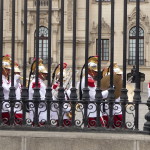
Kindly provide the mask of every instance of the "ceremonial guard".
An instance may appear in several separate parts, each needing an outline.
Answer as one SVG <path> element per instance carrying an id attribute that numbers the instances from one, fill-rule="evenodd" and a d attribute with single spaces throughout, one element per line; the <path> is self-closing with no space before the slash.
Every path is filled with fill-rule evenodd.
<path id="1" fill-rule="evenodd" d="M 122 70 L 118 67 L 117 63 L 114 63 L 113 69 L 114 75 L 113 84 L 115 85 L 113 85 L 115 89 L 114 96 L 115 94 L 115 101 L 113 107 L 113 125 L 114 129 L 116 127 L 121 127 L 122 117 L 122 108 L 120 103 L 120 99 L 122 84 L 122 74 L 123 74 Z M 108 89 L 110 86 L 110 68 L 108 67 L 109 68 L 105 68 L 103 72 L 103 77 L 101 81 L 101 89 L 104 90 Z M 109 110 L 110 112 L 108 105 L 109 104 L 105 104 L 105 112 L 103 116 L 104 121 L 105 120 L 107 128 L 108 126 L 109 128 L 108 124 L 109 116 Z"/>
<path id="2" fill-rule="evenodd" d="M 2 83 L 4 98 L 4 102 L 2 102 L 2 117 L 4 124 L 9 124 L 9 123 L 10 114 L 9 116 L 10 108 L 9 102 L 5 102 L 5 100 L 9 100 L 9 95 L 11 84 L 10 80 L 9 79 L 10 72 L 11 68 L 11 59 L 10 55 L 5 55 L 4 57 L 3 55 L 2 62 Z"/>
<path id="3" fill-rule="evenodd" d="M 69 100 L 70 96 L 70 86 L 71 76 L 72 78 L 71 74 L 71 71 L 69 70 L 67 70 L 67 65 L 65 62 L 63 65 L 63 86 L 65 91 L 64 92 L 65 96 L 65 100 Z M 53 101 L 58 100 L 58 90 L 60 86 L 60 63 L 59 66 L 58 64 L 54 70 L 52 77 L 53 84 L 52 87 Z M 63 106 L 63 114 L 62 112 L 63 120 L 63 126 L 70 126 L 71 124 L 71 107 L 69 103 L 64 103 Z M 58 103 L 53 103 L 52 107 L 51 108 L 51 121 L 52 119 L 54 123 L 55 122 L 58 125 L 59 106 Z"/>
<path id="4" fill-rule="evenodd" d="M 114 66 L 114 70 L 113 68 L 115 74 L 117 75 L 118 81 L 120 81 L 116 86 L 119 86 L 117 87 L 116 87 L 116 91 L 118 88 L 119 95 L 114 98 L 116 98 L 115 101 L 116 102 L 119 104 L 115 104 L 114 107 L 113 111 L 114 119 L 114 127 L 121 127 L 122 121 L 122 108 L 120 103 L 120 99 L 122 84 L 122 74 L 123 74 L 122 70 L 118 67 L 117 62 L 116 65 Z"/>
<path id="5" fill-rule="evenodd" d="M 39 126 L 44 125 L 47 120 L 47 115 L 46 104 L 41 100 L 45 100 L 46 88 L 46 84 L 45 86 L 44 80 L 46 80 L 48 71 L 47 70 L 44 65 L 42 59 L 39 59 L 38 70 L 39 74 L 38 75 L 38 84 L 40 95 L 41 102 L 39 104 L 38 108 L 39 122 Z M 32 64 L 30 74 L 29 80 L 30 82 L 31 76 L 34 76 L 31 82 L 32 83 L 29 83 L 29 100 L 33 100 L 34 89 L 36 86 L 35 76 L 36 70 L 36 60 L 34 60 L 34 62 Z M 30 115 L 29 115 L 33 125 L 35 124 L 33 122 L 34 118 L 35 108 L 31 106 L 35 106 L 34 104 L 30 102 L 29 105 L 29 110 Z"/>
<path id="6" fill-rule="evenodd" d="M 21 100 L 21 77 L 20 73 L 21 73 L 19 66 L 17 62 L 15 62 L 14 65 L 14 80 L 16 91 L 16 98 L 17 100 Z M 22 103 L 23 102 L 19 101 L 15 103 L 14 107 L 15 121 L 16 124 L 21 124 L 22 122 Z"/>
<path id="7" fill-rule="evenodd" d="M 90 101 L 95 101 L 96 87 L 96 82 L 95 80 L 97 75 L 98 69 L 97 71 L 98 57 L 96 56 L 91 56 L 90 58 L 89 56 L 88 63 L 88 84 L 90 99 Z M 89 110 L 88 108 L 88 127 L 95 127 L 96 125 L 96 119 L 97 115 L 96 104 L 92 103 L 91 102 L 88 106 Z M 85 86 L 85 76 L 82 77 L 84 67 L 83 67 L 81 72 L 80 81 L 80 88 L 79 86 L 80 92 L 80 98 L 82 101 L 82 91 Z M 102 90 L 102 95 L 103 99 L 107 98 L 108 94 L 108 90 L 104 90 L 103 92 Z M 100 112 L 100 121 L 102 126 L 105 126 L 105 123 L 102 116 L 102 112 Z"/>

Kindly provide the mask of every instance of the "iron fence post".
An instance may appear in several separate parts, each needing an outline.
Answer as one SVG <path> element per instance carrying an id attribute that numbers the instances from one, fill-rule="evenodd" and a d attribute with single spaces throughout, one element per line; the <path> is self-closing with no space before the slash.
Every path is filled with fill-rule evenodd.
<path id="1" fill-rule="evenodd" d="M 109 119 L 108 124 L 110 128 L 113 126 L 113 106 L 115 99 L 114 92 L 114 88 L 113 84 L 114 76 L 113 68 L 114 58 L 114 10 L 115 0 L 111 0 L 111 55 L 110 70 L 110 87 L 108 91 L 109 91 L 108 97 L 109 109 Z"/>
<path id="2" fill-rule="evenodd" d="M 3 17 L 4 5 L 4 1 L 2 0 L 0 0 L 0 42 L 1 40 L 0 45 L 0 58 L 2 58 L 3 54 Z M 4 100 L 4 96 L 2 84 L 2 59 L 0 59 L 0 126 L 2 122 L 2 116 L 1 118 L 2 114 L 2 101 Z"/>
<path id="3" fill-rule="evenodd" d="M 86 18 L 85 31 L 86 29 L 85 34 L 85 88 L 83 88 L 83 93 L 82 97 L 84 98 L 82 98 L 84 102 L 83 101 L 84 107 L 84 114 L 83 119 L 84 123 L 84 127 L 87 127 L 88 123 L 88 113 L 87 115 L 88 106 L 90 99 L 88 84 L 88 63 L 89 47 L 89 0 L 86 0 L 86 16 L 85 20 Z"/>
<path id="4" fill-rule="evenodd" d="M 12 1 L 12 40 L 11 38 L 12 42 L 11 44 L 12 44 L 11 54 L 12 58 L 12 63 L 11 68 L 12 66 L 11 75 L 11 85 L 9 94 L 10 104 L 11 111 L 10 114 L 10 124 L 13 125 L 14 123 L 14 108 L 16 97 L 16 95 L 15 90 L 16 90 L 14 86 L 14 68 L 15 52 L 15 5 L 16 3 L 15 2 L 17 1 L 13 0 Z"/>
<path id="5" fill-rule="evenodd" d="M 51 62 L 52 64 L 51 59 L 51 38 L 52 22 L 52 0 L 49 0 L 48 3 L 49 4 L 48 7 L 49 11 L 48 20 L 48 80 L 46 92 L 45 99 L 47 102 L 47 125 L 50 125 L 51 124 L 50 117 L 50 109 L 51 109 L 50 105 L 52 101 L 52 90 L 51 85 L 52 87 L 51 82 Z"/>
<path id="6" fill-rule="evenodd" d="M 100 89 L 101 83 L 100 81 L 102 77 L 101 70 L 101 30 L 102 26 L 101 28 L 102 18 L 102 4 L 101 0 L 99 0 L 98 7 L 98 64 L 97 68 L 98 66 L 98 70 L 97 85 L 95 99 L 97 105 L 95 106 L 97 106 L 96 111 L 97 109 L 97 119 L 96 117 L 97 126 L 101 126 L 100 119 L 100 112 L 101 110 L 100 105 L 103 100 L 102 101 L 103 96 L 102 98 L 102 92 L 101 94 L 102 90 Z"/>
<path id="7" fill-rule="evenodd" d="M 139 32 L 140 16 L 140 0 L 137 0 L 136 3 L 136 78 L 135 76 L 136 84 L 136 88 L 134 92 L 134 96 L 133 99 L 135 103 L 135 130 L 140 130 L 138 129 L 139 125 L 139 103 L 141 102 L 140 89 L 140 80 L 139 76 L 140 78 L 139 73 Z"/>
<path id="8" fill-rule="evenodd" d="M 72 54 L 72 86 L 71 90 L 70 99 L 72 101 L 71 105 L 72 117 L 72 126 L 75 126 L 75 117 L 76 105 L 77 103 L 76 104 L 77 98 L 77 91 L 76 93 L 77 89 L 75 88 L 76 84 L 75 86 L 76 80 L 76 76 L 75 78 L 76 72 L 76 17 L 77 13 L 76 15 L 77 0 L 73 0 L 73 40 L 72 51 L 73 49 Z"/>
<path id="9" fill-rule="evenodd" d="M 64 104 L 65 96 L 64 92 L 65 90 L 63 86 L 63 67 L 64 51 L 64 0 L 61 0 L 61 24 L 60 39 L 60 86 L 58 90 L 58 94 L 59 106 L 59 118 L 58 116 L 59 120 L 59 126 L 63 126 L 63 108 Z"/>
<path id="10" fill-rule="evenodd" d="M 127 43 L 127 0 L 124 0 L 124 12 L 123 27 L 123 32 L 124 30 L 123 35 L 123 86 L 121 90 L 121 94 L 120 98 L 122 109 L 122 126 L 120 127 L 125 128 L 126 126 L 126 105 L 128 101 L 128 97 L 127 94 L 128 90 L 126 88 L 126 61 L 127 49 L 127 45 L 126 47 Z"/>
<path id="11" fill-rule="evenodd" d="M 40 0 L 35 0 L 37 1 L 36 10 L 36 70 L 35 83 L 36 87 L 34 89 L 33 100 L 35 108 L 34 119 L 33 118 L 36 127 L 37 126 L 38 126 L 39 117 L 38 113 L 38 109 L 41 98 L 40 100 L 40 88 L 38 86 L 38 78 L 39 72 L 37 71 L 39 71 L 38 67 L 39 63 L 39 29 L 40 13 Z"/>
<path id="12" fill-rule="evenodd" d="M 26 114 L 27 108 L 28 92 L 28 87 L 27 89 L 26 84 L 27 86 L 26 81 L 27 83 L 26 78 L 26 68 L 27 64 L 26 66 L 27 60 L 27 12 L 28 0 L 24 0 L 24 53 L 23 68 L 24 68 L 23 71 L 23 85 L 21 95 L 21 99 L 23 103 L 23 107 L 22 110 L 23 108 L 23 113 L 22 124 L 25 125 L 26 123 Z"/>

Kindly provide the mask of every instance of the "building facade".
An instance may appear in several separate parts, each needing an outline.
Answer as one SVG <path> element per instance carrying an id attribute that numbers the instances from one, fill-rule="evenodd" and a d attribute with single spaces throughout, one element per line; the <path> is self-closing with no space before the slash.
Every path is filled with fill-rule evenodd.
<path id="1" fill-rule="evenodd" d="M 150 46 L 150 0 L 140 0 L 140 29 L 139 33 L 140 37 L 139 43 L 140 49 L 140 72 L 145 73 L 145 83 L 150 82 L 150 50 L 149 52 Z M 136 0 L 128 0 L 128 7 L 127 16 L 128 20 L 127 29 L 127 72 L 130 72 L 134 64 L 135 66 L 135 53 L 136 17 Z M 121 68 L 123 64 L 123 20 L 124 0 L 115 0 L 115 7 L 114 50 L 114 59 Z M 102 65 L 105 66 L 109 64 L 110 58 L 110 53 L 111 21 L 111 0 L 103 0 L 102 5 Z M 77 65 L 77 69 L 80 70 L 84 63 L 85 47 L 85 20 L 86 0 L 78 1 L 77 4 L 77 56 L 76 61 Z M 70 68 L 72 64 L 72 46 L 73 24 L 73 0 L 65 0 L 65 8 L 64 17 L 65 21 L 64 30 L 64 62 L 68 63 Z M 53 67 L 59 63 L 60 53 L 60 26 L 61 18 L 60 14 L 61 6 L 60 0 L 52 0 L 52 62 Z M 36 0 L 28 0 L 28 16 L 27 43 L 27 54 L 28 60 L 27 66 L 29 67 L 32 60 L 35 56 L 35 42 L 36 34 L 35 36 L 36 26 Z M 23 64 L 23 46 L 24 12 L 24 0 L 16 0 L 16 25 L 15 48 L 15 58 L 19 64 Z M 40 0 L 40 42 L 39 44 L 40 50 L 39 54 L 42 59 L 43 57 L 44 62 L 47 63 L 48 57 L 48 0 Z M 89 55 L 96 55 L 97 51 L 98 27 L 98 0 L 90 0 L 90 23 L 89 46 Z M 11 54 L 11 37 L 12 25 L 11 27 L 12 19 L 12 0 L 4 0 L 4 54 Z"/>

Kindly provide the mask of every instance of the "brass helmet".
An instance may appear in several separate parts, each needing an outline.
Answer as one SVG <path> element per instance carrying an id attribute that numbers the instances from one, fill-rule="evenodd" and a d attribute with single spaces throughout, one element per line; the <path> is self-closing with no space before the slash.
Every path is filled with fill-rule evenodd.
<path id="1" fill-rule="evenodd" d="M 48 73 L 47 69 L 46 68 L 43 63 L 43 61 L 40 57 L 39 59 L 39 63 L 38 68 L 39 73 Z M 36 60 L 35 58 L 31 68 L 34 73 L 36 69 Z"/>
<path id="2" fill-rule="evenodd" d="M 122 75 L 123 73 L 121 69 L 119 67 L 116 62 L 114 62 L 113 67 L 114 74 Z M 103 71 L 103 77 L 107 75 L 110 75 L 110 68 L 108 67 L 109 68 L 104 68 Z"/>
<path id="3" fill-rule="evenodd" d="M 2 67 L 7 69 L 11 69 L 11 59 L 10 55 L 5 55 L 4 57 L 3 55 L 2 62 Z"/>
<path id="4" fill-rule="evenodd" d="M 20 73 L 21 72 L 19 66 L 20 65 L 16 62 L 14 62 L 14 72 L 17 73 L 17 72 Z"/>
<path id="5" fill-rule="evenodd" d="M 97 69 L 98 61 L 98 57 L 97 56 L 93 56 L 94 57 L 90 57 L 88 60 L 88 68 L 89 70 L 97 72 L 98 70 Z"/>

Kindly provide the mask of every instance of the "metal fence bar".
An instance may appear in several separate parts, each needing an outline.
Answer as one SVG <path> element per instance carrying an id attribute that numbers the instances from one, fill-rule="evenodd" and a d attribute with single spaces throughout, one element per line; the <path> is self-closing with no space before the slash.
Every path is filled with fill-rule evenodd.
<path id="1" fill-rule="evenodd" d="M 23 59 L 24 57 L 23 64 L 23 69 L 24 67 L 23 72 L 23 87 L 26 87 L 27 82 L 26 81 L 26 72 L 27 68 L 26 70 L 27 56 L 27 12 L 28 0 L 24 0 L 24 53 L 23 57 L 24 55 Z"/>
<path id="2" fill-rule="evenodd" d="M 126 85 L 126 61 L 127 49 L 127 45 L 126 47 L 127 43 L 127 0 L 124 0 L 124 12 L 123 27 L 123 88 L 122 86 L 121 94 L 120 98 L 122 103 L 121 102 L 122 106 L 122 127 L 125 128 L 126 126 L 126 106 L 125 108 L 127 101 L 128 103 L 128 99 Z"/>
<path id="3" fill-rule="evenodd" d="M 27 104 L 26 100 L 28 99 L 28 88 L 26 87 L 27 83 L 26 78 L 26 70 L 27 64 L 26 66 L 27 62 L 27 12 L 28 0 L 24 0 L 24 53 L 23 68 L 24 68 L 23 71 L 23 85 L 21 94 L 21 98 L 23 103 L 23 111 L 22 109 L 23 113 L 22 124 L 25 125 L 26 123 L 26 116 Z"/>
<path id="4" fill-rule="evenodd" d="M 35 86 L 34 91 L 33 98 L 35 107 L 34 120 L 35 126 L 38 126 L 38 122 L 39 118 L 38 120 L 39 116 L 38 113 L 38 109 L 40 97 L 39 89 L 38 84 L 38 78 L 39 72 L 37 71 L 39 71 L 38 67 L 39 61 L 39 29 L 40 13 L 40 0 L 37 0 L 36 11 L 36 71 L 35 82 L 36 88 Z"/>
<path id="5" fill-rule="evenodd" d="M 38 71 L 39 57 L 39 28 L 40 24 L 39 26 L 40 18 L 40 0 L 36 0 L 37 4 L 36 2 L 37 6 L 36 4 L 36 87 L 38 87 L 38 76 L 39 72 Z"/>
<path id="6" fill-rule="evenodd" d="M 135 130 L 138 130 L 139 124 L 138 126 L 139 120 L 139 104 L 141 101 L 140 91 L 140 87 L 139 72 L 139 31 L 140 15 L 140 0 L 137 0 L 136 3 L 136 88 L 134 92 L 135 93 L 133 99 L 135 103 Z"/>
<path id="7" fill-rule="evenodd" d="M 115 99 L 114 94 L 113 79 L 113 75 L 114 77 L 113 72 L 114 56 L 114 16 L 115 18 L 114 13 L 114 6 L 115 0 L 111 0 L 111 56 L 110 60 L 111 58 L 110 65 L 110 87 L 108 91 L 109 91 L 108 97 L 109 107 L 109 126 L 112 127 L 113 123 L 113 103 Z"/>
<path id="8" fill-rule="evenodd" d="M 86 20 L 85 35 L 85 88 L 83 88 L 83 93 L 82 97 L 84 98 L 82 98 L 84 102 L 84 120 L 83 118 L 84 123 L 84 127 L 87 127 L 88 123 L 87 117 L 88 113 L 87 115 L 88 104 L 90 96 L 89 96 L 88 81 L 88 63 L 89 47 L 89 0 L 86 0 Z"/>
<path id="9" fill-rule="evenodd" d="M 3 54 L 3 19 L 4 15 L 3 17 L 4 5 L 4 1 L 2 0 L 0 0 L 0 42 L 1 40 L 0 45 L 0 58 L 2 58 Z M 2 59 L 0 59 L 0 126 L 2 122 L 1 115 L 2 117 L 2 101 L 4 98 L 4 96 L 2 84 Z"/>
<path id="10" fill-rule="evenodd" d="M 101 83 L 100 81 L 102 77 L 101 70 L 101 33 L 102 25 L 101 27 L 102 21 L 102 4 L 101 0 L 99 0 L 98 7 L 98 70 L 97 81 L 97 85 L 95 99 L 97 102 L 97 116 L 96 120 L 97 122 L 97 126 L 101 126 L 100 119 L 100 105 L 102 101 L 102 92 L 101 94 L 102 90 L 100 88 Z"/>
<path id="11" fill-rule="evenodd" d="M 76 82 L 76 23 L 77 25 L 76 21 L 76 17 L 77 13 L 76 14 L 77 5 L 77 1 L 75 0 L 73 0 L 73 36 L 72 51 L 73 49 L 72 56 L 72 85 L 70 97 L 70 100 L 72 100 L 72 108 L 71 106 L 72 110 L 72 126 L 75 126 L 75 104 L 77 104 L 73 101 L 77 101 Z"/>
<path id="12" fill-rule="evenodd" d="M 48 59 L 49 57 L 48 62 L 48 80 L 46 92 L 45 98 L 46 96 L 45 100 L 47 100 L 47 124 L 50 125 L 50 102 L 52 99 L 52 95 L 51 80 L 51 63 L 52 65 L 51 58 L 51 50 L 52 52 L 51 47 L 51 40 L 52 24 L 52 0 L 47 1 L 49 2 L 49 8 L 48 23 Z"/>
<path id="13" fill-rule="evenodd" d="M 9 96 L 10 102 L 10 109 L 11 107 L 10 116 L 10 124 L 13 125 L 14 121 L 14 104 L 15 104 L 14 102 L 16 98 L 14 83 L 14 68 L 15 52 L 15 9 L 16 1 L 14 0 L 12 0 L 12 41 L 11 45 L 12 43 L 11 55 L 12 59 L 12 63 L 11 68 L 12 66 L 11 75 L 11 84 Z"/>
<path id="14" fill-rule="evenodd" d="M 64 0 L 61 0 L 61 24 L 60 39 L 60 89 L 59 87 L 58 92 L 59 108 L 59 126 L 63 126 L 63 102 L 65 99 L 63 84 L 63 69 L 64 65 L 63 67 L 64 50 Z"/>
<path id="15" fill-rule="evenodd" d="M 3 53 L 3 11 L 4 7 L 3 9 L 4 5 L 3 0 L 0 0 L 0 42 L 1 40 L 0 45 L 0 56 L 2 59 Z M 0 86 L 1 88 L 2 84 L 2 60 L 1 58 L 0 60 Z M 1 97 L 3 97 L 3 93 L 0 92 L 0 98 Z M 0 91 L 3 89 L 0 88 L 0 90 Z"/>

